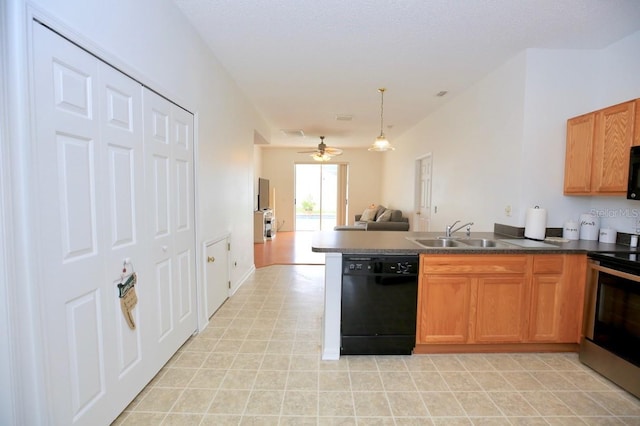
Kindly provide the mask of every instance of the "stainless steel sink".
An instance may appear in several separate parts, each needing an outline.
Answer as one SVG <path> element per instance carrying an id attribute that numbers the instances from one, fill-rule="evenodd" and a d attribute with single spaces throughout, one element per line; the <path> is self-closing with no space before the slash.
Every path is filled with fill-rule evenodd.
<path id="1" fill-rule="evenodd" d="M 461 243 L 469 246 L 489 248 L 494 247 L 503 247 L 507 245 L 499 242 L 495 240 L 480 238 L 482 239 L 469 239 L 457 240 Z"/>
<path id="2" fill-rule="evenodd" d="M 417 244 L 426 247 L 436 248 L 439 247 L 461 247 L 457 240 L 444 238 L 435 238 L 433 239 L 416 239 L 412 240 Z"/>
<path id="3" fill-rule="evenodd" d="M 517 247 L 526 248 L 547 248 L 552 249 L 558 246 L 542 242 L 523 239 L 500 239 L 498 240 L 485 238 L 451 237 L 438 236 L 431 238 L 422 238 L 406 237 L 411 241 L 420 246 L 426 248 L 486 248 L 509 249 L 513 249 Z"/>
<path id="4" fill-rule="evenodd" d="M 508 248 L 513 246 L 497 240 L 481 238 L 462 238 L 440 237 L 433 238 L 424 239 L 414 238 L 408 238 L 421 247 L 430 248 L 498 248 Z"/>

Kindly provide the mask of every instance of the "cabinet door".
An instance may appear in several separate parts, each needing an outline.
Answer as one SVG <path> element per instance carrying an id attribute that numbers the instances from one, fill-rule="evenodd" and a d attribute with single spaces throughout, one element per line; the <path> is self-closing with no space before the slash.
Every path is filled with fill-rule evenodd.
<path id="1" fill-rule="evenodd" d="M 632 101 L 612 106 L 596 112 L 595 121 L 595 132 L 592 177 L 592 191 L 599 193 L 625 194 L 627 189 L 630 149 L 633 139 L 635 107 L 635 102 Z"/>
<path id="2" fill-rule="evenodd" d="M 527 280 L 524 275 L 492 277 L 479 277 L 478 282 L 476 315 L 475 324 L 475 342 L 482 343 L 497 343 L 520 342 L 524 340 L 525 332 L 525 322 L 528 312 Z"/>
<path id="3" fill-rule="evenodd" d="M 564 194 L 588 194 L 591 190 L 591 180 L 593 149 L 593 143 L 595 123 L 595 114 L 591 113 L 567 120 L 567 132 L 564 185 Z"/>
<path id="4" fill-rule="evenodd" d="M 471 286 L 472 282 L 471 278 L 464 276 L 422 275 L 420 284 L 419 317 L 417 328 L 417 343 L 466 343 L 468 339 L 468 332 Z"/>
<path id="5" fill-rule="evenodd" d="M 586 276 L 586 255 L 539 255 L 534 261 L 534 273 L 532 279 L 530 324 L 528 341 L 555 343 L 579 343 L 583 313 L 583 306 Z M 563 268 L 555 271 L 550 268 L 545 269 L 537 267 L 559 262 L 558 258 L 562 258 L 560 264 Z"/>
<path id="6" fill-rule="evenodd" d="M 541 342 L 557 342 L 559 339 L 559 331 L 561 312 L 563 307 L 562 294 L 562 287 L 563 281 L 561 275 L 543 275 L 541 276 L 534 276 L 532 282 L 532 298 L 530 324 L 529 336 L 529 340 Z"/>

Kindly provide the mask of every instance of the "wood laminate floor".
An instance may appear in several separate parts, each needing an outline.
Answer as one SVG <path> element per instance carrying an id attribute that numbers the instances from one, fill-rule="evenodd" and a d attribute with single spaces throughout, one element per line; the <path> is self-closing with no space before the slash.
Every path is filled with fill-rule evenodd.
<path id="1" fill-rule="evenodd" d="M 267 240 L 263 243 L 254 244 L 254 261 L 256 268 L 260 268 L 272 265 L 323 265 L 325 262 L 325 257 L 323 253 L 314 253 L 311 249 L 311 243 L 314 232 L 310 231 L 300 231 L 296 232 L 279 232 L 275 234 L 274 238 Z"/>

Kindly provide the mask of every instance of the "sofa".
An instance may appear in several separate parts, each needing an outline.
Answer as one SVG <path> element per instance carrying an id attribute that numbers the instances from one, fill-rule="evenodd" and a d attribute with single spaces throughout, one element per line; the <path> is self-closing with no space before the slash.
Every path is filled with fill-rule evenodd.
<path id="1" fill-rule="evenodd" d="M 370 206 L 361 214 L 355 214 L 355 221 L 353 225 L 343 225 L 334 227 L 334 230 L 339 231 L 409 231 L 409 223 L 408 218 L 404 217 L 401 210 L 389 209 L 383 206 Z"/>

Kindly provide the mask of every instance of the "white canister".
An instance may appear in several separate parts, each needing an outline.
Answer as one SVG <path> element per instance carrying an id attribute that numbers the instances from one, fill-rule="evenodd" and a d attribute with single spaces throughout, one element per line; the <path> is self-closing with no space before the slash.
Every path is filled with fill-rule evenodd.
<path id="1" fill-rule="evenodd" d="M 570 220 L 569 220 L 564 223 L 563 230 L 563 238 L 570 240 L 578 240 L 579 238 L 579 225 L 576 221 Z"/>
<path id="2" fill-rule="evenodd" d="M 599 242 L 604 243 L 615 243 L 616 241 L 617 235 L 617 231 L 613 229 L 609 228 L 601 228 L 599 232 Z"/>
<path id="3" fill-rule="evenodd" d="M 591 240 L 598 241 L 599 237 L 599 219 L 597 216 L 589 214 L 582 214 L 580 217 L 580 240 Z"/>

